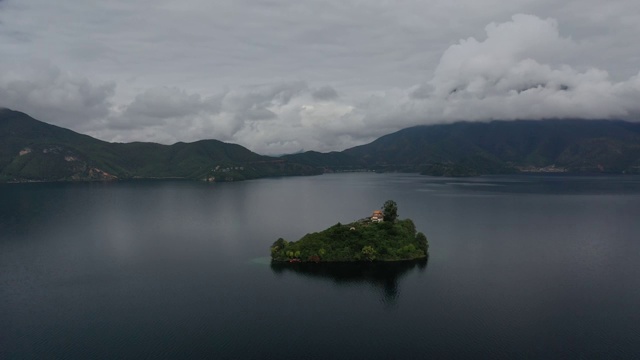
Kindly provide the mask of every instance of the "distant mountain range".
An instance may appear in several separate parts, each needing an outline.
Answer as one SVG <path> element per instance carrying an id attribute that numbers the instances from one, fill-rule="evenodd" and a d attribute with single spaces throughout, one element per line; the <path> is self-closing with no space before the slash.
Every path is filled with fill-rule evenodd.
<path id="1" fill-rule="evenodd" d="M 195 179 L 209 181 L 232 181 L 272 176 L 309 175 L 327 172 L 364 170 L 414 172 L 440 176 L 465 176 L 527 172 L 616 173 L 640 173 L 640 124 L 622 121 L 598 120 L 563 120 L 468 122 L 449 124 L 412 127 L 382 137 L 368 144 L 338 152 L 322 153 L 312 151 L 278 157 L 261 156 L 239 145 L 210 140 L 164 145 L 153 143 L 109 143 L 36 120 L 23 113 L 0 108 L 0 182 L 98 180 L 170 178 Z"/>
<path id="2" fill-rule="evenodd" d="M 410 127 L 382 137 L 368 144 L 351 148 L 341 152 L 325 153 L 309 152 L 284 156 L 289 161 L 324 168 L 328 171 L 352 170 L 359 168 L 380 171 L 418 172 L 423 174 L 441 176 L 467 176 L 524 172 L 616 173 L 640 173 L 640 123 L 609 120 L 553 120 L 492 121 L 487 123 L 475 122 L 462 122 L 451 124 Z"/>
<path id="3" fill-rule="evenodd" d="M 210 181 L 232 181 L 272 176 L 309 175 L 322 173 L 317 167 L 293 163 L 285 159 L 259 155 L 239 145 L 226 143 L 215 140 L 204 140 L 191 143 L 178 143 L 171 145 L 138 142 L 130 143 L 109 143 L 62 128 L 38 121 L 23 113 L 0 108 L 0 181 L 53 181 L 173 178 L 196 179 Z"/>

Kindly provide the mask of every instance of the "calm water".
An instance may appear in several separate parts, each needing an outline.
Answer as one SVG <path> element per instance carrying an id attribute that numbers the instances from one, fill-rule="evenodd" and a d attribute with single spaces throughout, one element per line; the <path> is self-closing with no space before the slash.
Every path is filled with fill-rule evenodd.
<path id="1" fill-rule="evenodd" d="M 98 358 L 377 358 L 632 358 L 640 353 L 640 177 L 592 177 L 532 176 L 441 179 L 409 175 L 360 173 L 275 179 L 212 185 L 188 182 L 158 182 L 0 185 L 0 359 L 57 358 L 79 359 Z M 390 265 L 270 267 L 267 248 L 280 236 L 293 241 L 308 232 L 367 216 L 389 198 L 398 202 L 400 217 L 410 217 L 429 239 L 431 254 L 428 262 Z"/>

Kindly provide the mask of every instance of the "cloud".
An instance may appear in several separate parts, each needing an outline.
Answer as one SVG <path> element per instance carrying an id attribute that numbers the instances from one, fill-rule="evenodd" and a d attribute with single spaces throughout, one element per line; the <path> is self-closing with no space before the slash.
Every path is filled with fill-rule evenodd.
<path id="1" fill-rule="evenodd" d="M 308 91 L 307 83 L 300 81 L 295 82 L 286 82 L 274 84 L 249 87 L 229 92 L 224 96 L 222 105 L 225 110 L 234 113 L 238 119 L 247 120 L 257 120 L 274 118 L 275 114 L 269 108 L 286 106 L 294 97 L 299 95 L 302 91 Z"/>
<path id="2" fill-rule="evenodd" d="M 558 64 L 556 60 L 563 58 L 563 54 L 578 48 L 580 44 L 560 35 L 557 22 L 552 19 L 541 19 L 535 16 L 519 14 L 512 17 L 511 21 L 499 24 L 491 23 L 486 28 L 486 39 L 482 41 L 470 38 L 449 47 L 443 54 L 432 79 L 428 83 L 432 90 L 428 94 L 421 88 L 413 91 L 413 97 L 425 99 L 430 115 L 446 120 L 532 119 L 566 117 L 588 118 L 630 118 L 638 113 L 639 103 L 626 100 L 640 95 L 636 77 L 617 83 L 613 82 L 607 72 L 593 67 L 579 70 L 565 64 Z"/>
<path id="3" fill-rule="evenodd" d="M 504 23 L 492 23 L 486 26 L 484 39 L 467 38 L 452 45 L 444 51 L 432 77 L 423 83 L 406 88 L 395 88 L 341 100 L 333 87 L 310 88 L 301 83 L 291 89 L 292 84 L 275 86 L 247 92 L 237 91 L 224 101 L 242 106 L 226 106 L 227 111 L 238 115 L 245 114 L 244 123 L 233 136 L 234 140 L 257 151 L 265 153 L 283 153 L 309 149 L 324 151 L 342 149 L 372 140 L 379 136 L 408 126 L 468 120 L 473 121 L 556 118 L 620 118 L 635 119 L 640 107 L 635 100 L 640 94 L 638 76 L 619 82 L 612 81 L 606 71 L 592 67 L 574 68 L 562 62 L 584 45 L 560 34 L 557 21 L 519 13 Z M 261 122 L 247 115 L 247 109 L 268 109 L 274 117 L 263 116 Z M 278 103 L 272 100 L 279 91 L 285 91 L 287 101 Z"/>
<path id="4" fill-rule="evenodd" d="M 260 153 L 277 154 L 307 150 L 329 151 L 346 149 L 408 126 L 468 120 L 566 118 L 640 118 L 640 76 L 637 66 L 638 51 L 625 36 L 640 27 L 624 1 L 607 3 L 608 16 L 593 15 L 604 7 L 595 1 L 528 5 L 526 1 L 510 1 L 498 14 L 472 1 L 453 4 L 438 0 L 428 6 L 419 1 L 391 7 L 382 2 L 355 3 L 329 0 L 321 5 L 307 5 L 281 0 L 264 3 L 245 1 L 213 5 L 199 0 L 181 2 L 103 3 L 97 11 L 94 4 L 79 5 L 65 0 L 55 5 L 40 0 L 0 1 L 0 46 L 5 50 L 0 60 L 0 105 L 24 111 L 39 119 L 110 141 L 149 141 L 170 143 L 211 138 L 238 143 Z M 561 14 L 558 19 L 505 11 L 515 3 L 543 14 Z M 47 20 L 59 24 L 58 31 L 50 31 Z M 37 60 L 44 53 L 53 60 Z M 623 13 L 622 22 L 610 21 Z M 459 11 L 465 7 L 473 16 Z"/>
<path id="5" fill-rule="evenodd" d="M 337 99 L 327 104 L 317 102 L 304 106 L 300 116 L 302 129 L 298 130 L 301 148 L 321 150 L 336 149 L 369 141 L 377 137 L 409 126 L 460 121 L 476 121 L 557 118 L 577 118 L 590 119 L 619 118 L 639 121 L 640 75 L 618 82 L 612 80 L 608 72 L 594 67 L 575 68 L 562 62 L 572 51 L 584 45 L 560 34 L 556 20 L 521 14 L 504 23 L 491 23 L 485 29 L 485 39 L 468 38 L 450 46 L 442 55 L 432 77 L 426 82 L 407 88 L 395 88 L 373 93 L 350 102 Z"/>
<path id="6" fill-rule="evenodd" d="M 111 99 L 115 91 L 115 83 L 92 84 L 87 78 L 68 72 L 63 71 L 56 67 L 46 63 L 39 63 L 35 65 L 28 65 L 14 68 L 12 72 L 0 72 L 0 106 L 17 109 L 28 113 L 32 116 L 42 119 L 49 119 L 58 125 L 75 127 L 81 121 L 105 117 L 110 113 Z"/>
<path id="7" fill-rule="evenodd" d="M 297 106 L 290 103 L 301 97 L 309 97 L 310 91 L 306 83 L 298 81 L 247 87 L 240 89 L 226 91 L 207 97 L 174 87 L 151 88 L 136 96 L 131 103 L 121 106 L 117 112 L 113 112 L 105 123 L 110 130 L 108 136 L 118 141 L 128 141 L 139 140 L 169 143 L 177 141 L 193 141 L 205 138 L 213 138 L 225 141 L 236 141 L 245 144 L 250 143 L 238 133 L 247 135 L 261 128 L 272 129 L 272 126 L 258 124 L 267 121 L 279 127 L 287 127 L 288 121 L 299 122 L 299 118 L 290 116 Z M 277 129 L 274 134 L 280 133 Z"/>
<path id="8" fill-rule="evenodd" d="M 311 88 L 304 82 L 297 81 L 247 87 L 225 91 L 209 97 L 189 93 L 182 89 L 165 87 L 149 89 L 135 97 L 131 103 L 122 106 L 105 121 L 106 129 L 98 130 L 90 134 L 121 142 L 132 141 L 150 141 L 168 143 L 179 141 L 192 141 L 209 138 L 239 143 L 261 153 L 279 154 L 299 151 L 303 149 L 320 149 L 324 150 L 347 147 L 370 132 L 363 128 L 363 115 L 354 106 L 337 101 L 333 95 L 336 91 L 329 87 L 319 88 L 326 99 L 317 100 L 318 88 Z"/>
<path id="9" fill-rule="evenodd" d="M 312 91 L 312 95 L 315 100 L 333 100 L 338 98 L 338 94 L 336 90 L 330 86 L 323 86 Z"/>
<path id="10" fill-rule="evenodd" d="M 133 102 L 127 106 L 123 117 L 141 117 L 162 119 L 180 117 L 203 111 L 218 111 L 220 107 L 219 101 L 215 99 L 202 99 L 200 95 L 196 94 L 189 94 L 185 91 L 174 87 L 160 87 L 149 89 L 136 96 Z"/>

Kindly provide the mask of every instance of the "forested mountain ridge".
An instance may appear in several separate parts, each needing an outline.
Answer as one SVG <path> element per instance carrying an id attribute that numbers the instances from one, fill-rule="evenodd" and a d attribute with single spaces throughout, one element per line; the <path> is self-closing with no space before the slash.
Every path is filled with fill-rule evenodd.
<path id="1" fill-rule="evenodd" d="M 178 178 L 214 181 L 231 181 L 271 176 L 300 175 L 319 174 L 317 168 L 312 166 L 296 164 L 283 159 L 259 155 L 239 145 L 226 143 L 216 140 L 203 140 L 191 143 L 178 143 L 171 145 L 139 142 L 129 143 L 110 143 L 36 120 L 23 113 L 6 109 L 0 109 L 0 181 L 50 181 L 105 180 L 145 178 Z"/>
<path id="2" fill-rule="evenodd" d="M 417 126 L 383 136 L 371 143 L 351 148 L 340 153 L 324 154 L 324 160 L 316 153 L 304 153 L 286 156 L 289 160 L 316 166 L 324 166 L 328 171 L 335 170 L 366 169 L 380 171 L 404 171 L 435 175 L 457 176 L 525 172 L 620 173 L 640 173 L 640 123 L 610 120 L 525 120 L 481 122 L 462 122 L 450 124 Z"/>
<path id="3" fill-rule="evenodd" d="M 36 120 L 23 113 L 0 108 L 0 182 L 98 180 L 150 178 L 177 178 L 213 181 L 232 181 L 270 176 L 309 175 L 326 172 L 359 170 L 417 172 L 430 175 L 447 176 L 465 176 L 527 172 L 610 173 L 640 173 L 640 123 L 612 120 L 584 120 L 570 119 L 469 122 L 411 127 L 381 137 L 371 143 L 336 152 L 322 153 L 313 151 L 276 157 L 259 155 L 239 145 L 210 140 L 168 145 L 141 142 L 125 143 L 110 143 Z"/>

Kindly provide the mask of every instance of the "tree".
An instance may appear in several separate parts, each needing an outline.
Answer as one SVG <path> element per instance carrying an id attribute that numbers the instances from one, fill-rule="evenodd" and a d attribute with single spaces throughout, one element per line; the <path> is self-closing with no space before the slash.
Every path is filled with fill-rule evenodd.
<path id="1" fill-rule="evenodd" d="M 425 254 L 428 250 L 428 242 L 426 237 L 422 232 L 418 232 L 416 235 L 416 240 L 420 248 L 424 250 L 425 252 Z"/>
<path id="2" fill-rule="evenodd" d="M 278 238 L 272 245 L 272 249 L 279 250 L 284 249 L 288 243 L 287 241 L 282 238 Z"/>
<path id="3" fill-rule="evenodd" d="M 376 252 L 374 248 L 371 246 L 364 246 L 361 251 L 363 256 L 368 260 L 371 261 L 375 259 Z"/>
<path id="4" fill-rule="evenodd" d="M 387 221 L 393 223 L 397 218 L 397 210 L 398 210 L 396 202 L 392 200 L 387 200 L 384 204 L 382 210 L 383 208 L 383 212 L 384 220 L 386 223 Z"/>

